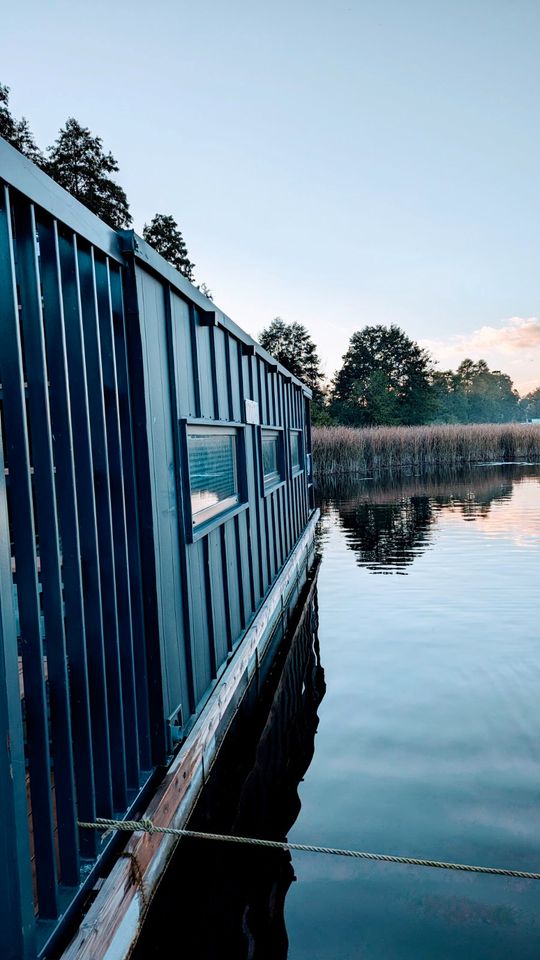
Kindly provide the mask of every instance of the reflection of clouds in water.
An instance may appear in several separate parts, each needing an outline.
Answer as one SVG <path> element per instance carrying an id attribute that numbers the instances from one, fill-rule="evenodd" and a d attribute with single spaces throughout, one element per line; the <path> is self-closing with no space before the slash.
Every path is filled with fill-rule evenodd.
<path id="1" fill-rule="evenodd" d="M 430 474 L 420 477 L 383 475 L 374 482 L 348 480 L 345 487 L 326 491 L 328 499 L 323 505 L 323 530 L 320 538 L 323 545 L 329 531 L 324 528 L 324 518 L 337 514 L 349 548 L 356 554 L 358 564 L 374 574 L 406 574 L 416 558 L 428 549 L 436 523 L 451 523 L 476 522 L 475 529 L 491 537 L 512 537 L 519 546 L 530 546 L 540 541 L 540 513 L 537 506 L 537 484 L 540 480 L 540 467 L 534 465 L 498 464 L 448 473 Z"/>
<path id="2" fill-rule="evenodd" d="M 484 804 L 473 804 L 466 810 L 460 810 L 458 819 L 460 823 L 471 823 L 477 827 L 488 827 L 502 839 L 510 837 L 530 842 L 534 846 L 537 840 L 540 829 L 540 811 L 537 805 L 520 806 L 519 816 L 514 808 L 507 811 Z"/>
<path id="3" fill-rule="evenodd" d="M 472 518 L 478 520 L 477 532 L 488 537 L 510 539 L 518 546 L 529 547 L 540 543 L 540 510 L 538 500 L 537 483 L 532 478 L 513 485 L 512 498 L 506 498 L 498 502 L 494 502 L 488 512 L 478 511 Z M 443 508 L 440 512 L 440 518 L 443 523 L 460 523 L 464 516 L 453 508 Z"/>

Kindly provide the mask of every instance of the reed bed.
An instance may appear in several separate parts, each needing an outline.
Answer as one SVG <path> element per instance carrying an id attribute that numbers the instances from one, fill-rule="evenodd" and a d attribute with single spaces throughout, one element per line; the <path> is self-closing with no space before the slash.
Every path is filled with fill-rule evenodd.
<path id="1" fill-rule="evenodd" d="M 445 425 L 356 428 L 341 426 L 313 428 L 313 454 L 315 474 L 318 479 L 339 475 L 375 473 L 382 470 L 396 468 L 432 469 L 441 466 L 456 466 L 464 464 L 495 462 L 509 462 L 519 460 L 540 461 L 540 427 L 535 424 L 499 424 Z"/>

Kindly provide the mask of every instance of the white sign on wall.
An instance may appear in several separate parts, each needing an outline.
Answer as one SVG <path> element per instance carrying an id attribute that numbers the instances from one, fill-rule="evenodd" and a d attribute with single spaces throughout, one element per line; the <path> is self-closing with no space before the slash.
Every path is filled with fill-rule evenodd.
<path id="1" fill-rule="evenodd" d="M 259 407 L 258 402 L 250 399 L 245 399 L 245 420 L 247 424 L 252 424 L 257 425 L 260 423 L 259 412 Z"/>

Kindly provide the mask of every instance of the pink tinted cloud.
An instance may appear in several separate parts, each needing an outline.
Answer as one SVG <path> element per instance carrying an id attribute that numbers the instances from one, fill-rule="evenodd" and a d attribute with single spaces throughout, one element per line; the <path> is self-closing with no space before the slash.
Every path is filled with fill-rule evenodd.
<path id="1" fill-rule="evenodd" d="M 484 326 L 470 335 L 456 338 L 462 348 L 467 347 L 474 351 L 484 348 L 489 348 L 511 353 L 529 349 L 540 348 L 540 320 L 535 317 L 524 318 L 512 317 L 502 327 Z"/>
<path id="2" fill-rule="evenodd" d="M 519 391 L 523 394 L 535 388 L 540 382 L 540 319 L 536 317 L 513 317 L 503 321 L 500 326 L 486 325 L 467 334 L 454 335 L 444 339 L 423 341 L 422 345 L 427 348 L 442 370 L 448 367 L 455 368 L 466 356 L 476 360 L 482 358 L 486 360 L 492 369 L 500 369 L 511 375 Z"/>

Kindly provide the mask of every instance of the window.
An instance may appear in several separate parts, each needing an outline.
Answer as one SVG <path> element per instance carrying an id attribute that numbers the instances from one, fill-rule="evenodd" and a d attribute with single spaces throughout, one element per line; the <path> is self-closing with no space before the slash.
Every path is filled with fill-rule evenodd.
<path id="1" fill-rule="evenodd" d="M 290 432 L 290 441 L 291 463 L 293 472 L 298 472 L 301 468 L 301 432 L 295 430 Z"/>
<path id="2" fill-rule="evenodd" d="M 262 435 L 262 459 L 264 484 L 265 488 L 273 485 L 277 483 L 281 480 L 281 464 L 280 435 L 278 431 L 267 430 L 263 430 Z"/>
<path id="3" fill-rule="evenodd" d="M 216 427 L 199 427 L 193 426 L 188 428 L 187 438 L 189 462 L 189 475 L 191 498 L 191 509 L 193 525 L 203 522 L 226 510 L 239 502 L 237 433 L 235 429 Z"/>

